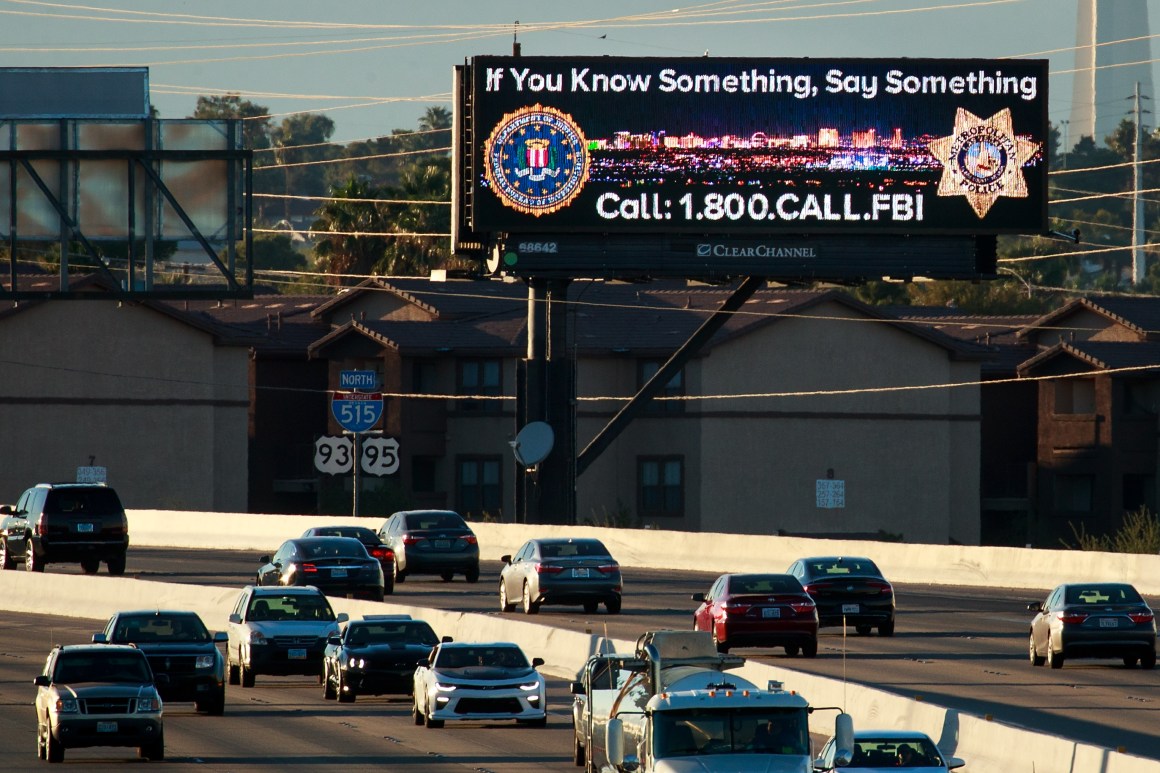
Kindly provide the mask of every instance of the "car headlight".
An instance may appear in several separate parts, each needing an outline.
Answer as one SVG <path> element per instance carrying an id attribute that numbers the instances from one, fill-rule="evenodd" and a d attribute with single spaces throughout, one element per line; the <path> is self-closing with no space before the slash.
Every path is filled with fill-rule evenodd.
<path id="1" fill-rule="evenodd" d="M 360 669 L 364 668 L 365 664 L 365 660 L 361 658 L 351 655 L 348 660 L 348 668 L 355 669 Z"/>
<path id="2" fill-rule="evenodd" d="M 159 698 L 154 696 L 138 698 L 137 705 L 137 713 L 153 713 L 161 711 L 161 702 Z"/>
<path id="3" fill-rule="evenodd" d="M 251 644 L 263 645 L 267 644 L 267 640 L 265 634 L 259 630 L 252 629 L 249 635 L 249 639 Z"/>
<path id="4" fill-rule="evenodd" d="M 435 685 L 436 691 L 447 692 L 453 691 L 457 689 L 456 685 L 437 682 Z"/>
<path id="5" fill-rule="evenodd" d="M 213 655 L 201 655 L 196 657 L 195 664 L 195 669 L 208 669 L 213 667 L 215 659 Z"/>
<path id="6" fill-rule="evenodd" d="M 521 684 L 520 689 L 524 691 L 534 691 L 538 690 L 539 686 L 539 682 L 530 682 L 532 683 Z"/>
<path id="7" fill-rule="evenodd" d="M 58 697 L 54 706 L 56 713 L 60 714 L 73 713 L 77 713 L 79 709 L 77 699 L 70 697 Z"/>

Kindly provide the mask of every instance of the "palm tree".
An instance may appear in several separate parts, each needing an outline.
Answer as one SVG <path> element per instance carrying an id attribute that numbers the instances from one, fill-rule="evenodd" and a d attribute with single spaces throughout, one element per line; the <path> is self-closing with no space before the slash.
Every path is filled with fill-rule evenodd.
<path id="1" fill-rule="evenodd" d="M 317 210 L 318 217 L 311 229 L 320 237 L 314 249 L 319 269 L 332 275 L 331 281 L 337 284 L 343 274 L 368 274 L 381 262 L 390 240 L 385 237 L 365 234 L 380 234 L 391 230 L 382 205 L 369 201 L 351 201 L 351 199 L 377 199 L 386 197 L 386 192 L 352 176 L 343 186 L 332 189 L 332 199 Z"/>

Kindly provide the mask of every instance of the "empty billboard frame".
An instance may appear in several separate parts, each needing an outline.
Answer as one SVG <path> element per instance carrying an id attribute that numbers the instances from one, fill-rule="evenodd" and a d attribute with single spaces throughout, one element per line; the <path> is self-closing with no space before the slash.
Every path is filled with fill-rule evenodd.
<path id="1" fill-rule="evenodd" d="M 620 257 L 637 253 L 637 269 L 657 275 L 674 271 L 670 246 L 677 235 L 694 244 L 693 262 L 727 274 L 752 271 L 756 253 L 793 255 L 792 265 L 771 260 L 769 275 L 793 275 L 804 267 L 810 278 L 852 279 L 891 273 L 874 264 L 896 238 L 911 256 L 905 274 L 969 278 L 992 274 L 995 235 L 1047 231 L 1047 62 L 1043 60 L 675 58 L 481 56 L 456 69 L 455 247 L 490 254 L 492 266 L 515 271 L 553 266 L 566 273 L 567 260 L 551 261 L 551 252 L 573 254 L 578 242 L 589 266 L 597 242 L 608 238 Z M 810 263 L 811 250 L 821 244 L 829 255 L 823 266 Z M 923 252 L 930 254 L 930 271 L 923 271 Z M 734 272 L 730 256 L 746 257 Z M 876 248 L 863 253 L 858 246 L 869 240 Z"/>
<path id="2" fill-rule="evenodd" d="M 252 151 L 244 149 L 239 120 L 78 119 L 0 119 L 0 244 L 7 248 L 8 271 L 0 279 L 0 299 L 102 297 L 75 285 L 79 278 L 99 277 L 108 297 L 192 298 L 253 296 L 252 264 L 240 258 L 239 244 L 250 255 L 252 208 Z"/>

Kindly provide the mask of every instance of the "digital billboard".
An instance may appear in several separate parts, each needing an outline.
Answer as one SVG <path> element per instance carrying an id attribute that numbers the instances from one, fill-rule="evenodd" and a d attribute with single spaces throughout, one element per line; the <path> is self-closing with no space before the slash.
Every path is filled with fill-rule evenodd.
<path id="1" fill-rule="evenodd" d="M 479 57 L 464 68 L 463 91 L 469 114 L 460 121 L 458 215 L 462 228 L 475 233 L 744 234 L 956 234 L 1041 233 L 1047 229 L 1047 62 L 1042 60 Z"/>

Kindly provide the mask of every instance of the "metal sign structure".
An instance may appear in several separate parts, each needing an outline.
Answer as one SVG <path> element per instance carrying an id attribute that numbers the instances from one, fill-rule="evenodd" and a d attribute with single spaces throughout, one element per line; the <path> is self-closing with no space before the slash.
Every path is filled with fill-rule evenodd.
<path id="1" fill-rule="evenodd" d="M 0 277 L 0 299 L 124 297 L 159 298 L 253 297 L 253 264 L 240 258 L 239 245 L 252 255 L 252 151 L 244 149 L 240 120 L 186 120 L 6 119 L 0 115 L 0 237 L 8 252 L 8 277 Z M 100 276 L 107 293 L 87 292 L 74 286 L 77 277 Z"/>

